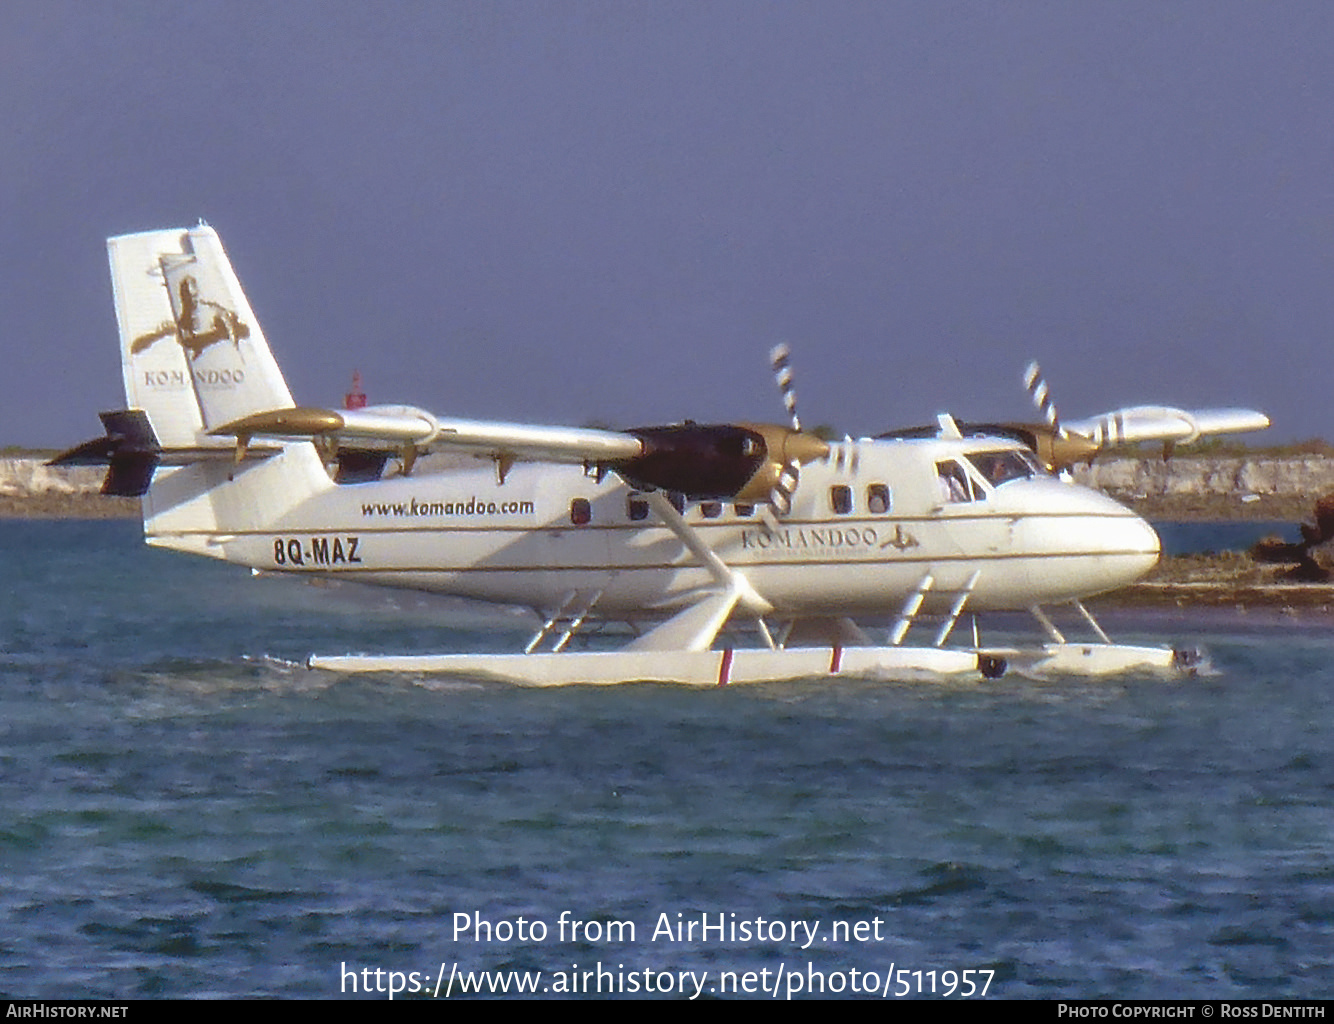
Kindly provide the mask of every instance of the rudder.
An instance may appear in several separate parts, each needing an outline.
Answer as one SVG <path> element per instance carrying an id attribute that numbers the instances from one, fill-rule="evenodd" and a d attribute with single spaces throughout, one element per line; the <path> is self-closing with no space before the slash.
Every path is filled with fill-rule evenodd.
<path id="1" fill-rule="evenodd" d="M 125 387 L 129 407 L 145 409 L 164 446 L 198 444 L 201 434 L 256 412 L 293 407 L 293 399 L 218 236 L 212 228 L 203 224 L 193 229 L 173 229 L 113 237 L 107 241 L 120 336 Z"/>

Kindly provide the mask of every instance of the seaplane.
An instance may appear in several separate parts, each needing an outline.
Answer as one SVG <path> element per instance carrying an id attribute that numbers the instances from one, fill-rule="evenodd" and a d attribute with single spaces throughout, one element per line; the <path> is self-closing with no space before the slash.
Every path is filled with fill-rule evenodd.
<path id="1" fill-rule="evenodd" d="M 1200 665 L 1198 650 L 1114 644 L 1081 602 L 1134 582 L 1156 564 L 1161 547 L 1150 524 L 1106 496 L 1053 475 L 1070 451 L 1082 459 L 1127 436 L 1100 425 L 1134 423 L 1133 439 L 1187 440 L 1200 434 L 1267 426 L 1262 414 L 1241 410 L 1133 412 L 1062 428 L 1054 414 L 1035 427 L 968 426 L 943 413 L 932 428 L 831 441 L 800 426 L 788 350 L 771 354 L 787 415 L 784 423 L 673 424 L 614 430 L 462 420 L 399 404 L 340 409 L 297 406 L 217 233 L 200 226 L 123 235 L 107 240 L 127 407 L 102 414 L 105 435 L 58 456 L 54 464 L 107 464 L 104 493 L 140 496 L 147 544 L 242 565 L 254 571 L 413 589 L 533 609 L 535 632 L 522 653 L 311 655 L 308 666 L 324 671 L 437 673 L 537 686 L 655 682 L 703 686 L 809 679 L 995 678 L 1009 671 L 1040 676 L 1138 671 L 1190 673 Z M 1042 631 L 1032 644 L 982 642 L 978 616 L 1004 611 L 1029 612 Z M 1065 604 L 1075 609 L 1091 641 L 1068 640 L 1047 612 Z M 453 455 L 449 468 L 426 472 L 425 453 Z M 950 641 L 965 618 L 973 626 L 965 640 Z"/>

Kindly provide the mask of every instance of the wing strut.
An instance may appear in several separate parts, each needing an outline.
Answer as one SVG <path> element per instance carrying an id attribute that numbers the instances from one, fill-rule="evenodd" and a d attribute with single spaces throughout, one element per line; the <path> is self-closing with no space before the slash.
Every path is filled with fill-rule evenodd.
<path id="1" fill-rule="evenodd" d="M 756 592 L 744 575 L 728 566 L 700 537 L 697 531 L 688 524 L 661 490 L 645 494 L 649 504 L 667 526 L 710 573 L 718 588 L 630 644 L 628 650 L 708 650 L 721 630 L 738 607 L 756 620 L 767 643 L 772 647 L 774 642 L 762 618 L 773 611 L 773 606 Z"/>

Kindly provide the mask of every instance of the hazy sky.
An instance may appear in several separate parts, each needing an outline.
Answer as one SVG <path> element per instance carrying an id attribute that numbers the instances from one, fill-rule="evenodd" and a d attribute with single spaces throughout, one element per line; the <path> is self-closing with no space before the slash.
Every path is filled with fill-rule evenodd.
<path id="1" fill-rule="evenodd" d="M 356 367 L 373 402 L 411 402 L 441 414 L 564 424 L 783 419 L 766 352 L 779 339 L 792 344 L 803 419 L 859 434 L 928 421 L 941 409 L 966 418 L 1029 416 L 1019 377 L 1027 358 L 1041 359 L 1063 414 L 1073 418 L 1136 402 L 1253 406 L 1271 413 L 1276 441 L 1334 431 L 1334 49 L 1334 3 L 1227 0 L 932 2 L 247 2 L 6 0 L 0 7 L 0 343 L 7 358 L 0 444 L 65 445 L 99 433 L 97 411 L 123 406 L 104 237 L 207 220 L 219 231 L 300 404 L 339 404 Z"/>

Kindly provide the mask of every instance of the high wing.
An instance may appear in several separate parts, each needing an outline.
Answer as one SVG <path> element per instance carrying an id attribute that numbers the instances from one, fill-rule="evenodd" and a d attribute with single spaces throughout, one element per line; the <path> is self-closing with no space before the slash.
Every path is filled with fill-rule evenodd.
<path id="1" fill-rule="evenodd" d="M 1270 426 L 1269 417 L 1257 411 L 1237 408 L 1196 410 L 1190 411 L 1164 406 L 1135 406 L 1096 417 L 1062 424 L 1067 432 L 1089 438 L 1101 447 L 1155 441 L 1189 444 L 1203 436 L 1264 430 Z"/>
<path id="2" fill-rule="evenodd" d="M 320 440 L 334 447 L 342 464 L 344 451 L 354 456 L 379 452 L 380 458 L 376 473 L 391 453 L 401 455 L 405 472 L 410 472 L 418 452 L 428 448 L 462 452 L 494 460 L 502 477 L 516 460 L 598 465 L 633 459 L 644 454 L 644 442 L 630 434 L 614 431 L 440 418 L 416 407 L 396 405 L 347 410 L 295 407 L 255 413 L 208 431 L 213 436 L 237 438 L 238 454 L 245 451 L 253 437 Z"/>
<path id="3" fill-rule="evenodd" d="M 210 435 L 236 437 L 238 459 L 244 456 L 252 437 L 310 438 L 337 452 L 340 482 L 378 477 L 391 453 L 401 455 L 404 474 L 410 473 L 418 452 L 428 449 L 459 452 L 493 460 L 501 483 L 516 461 L 581 464 L 600 473 L 613 470 L 638 488 L 671 490 L 692 498 L 724 498 L 769 503 L 778 515 L 788 512 L 803 464 L 831 455 L 828 442 L 802 429 L 796 414 L 787 346 L 778 346 L 770 355 L 792 426 L 744 423 L 703 425 L 693 422 L 618 431 L 441 418 L 415 407 L 397 405 L 345 410 L 293 407 L 254 413 L 210 430 Z"/>
<path id="4" fill-rule="evenodd" d="M 1147 442 L 1162 442 L 1168 454 L 1177 444 L 1190 444 L 1201 437 L 1266 429 L 1271 423 L 1266 414 L 1246 409 L 1213 409 L 1189 411 L 1166 406 L 1140 406 L 1126 408 L 1083 420 L 1057 425 L 1015 422 L 982 423 L 959 421 L 956 426 L 963 436 L 997 436 L 1017 440 L 1032 450 L 1050 471 L 1060 471 L 1088 462 L 1116 448 Z M 882 438 L 922 438 L 935 436 L 939 428 L 933 425 L 897 429 L 877 435 Z"/>
<path id="5" fill-rule="evenodd" d="M 528 425 L 498 422 L 443 419 L 411 406 L 379 406 L 353 410 L 335 410 L 305 407 L 295 407 L 252 414 L 209 431 L 212 436 L 302 438 L 307 437 L 350 438 L 400 444 L 430 445 L 496 458 L 575 463 L 634 458 L 643 453 L 643 442 L 629 433 L 602 430 Z"/>
<path id="6" fill-rule="evenodd" d="M 495 461 L 501 482 L 516 461 L 582 464 L 601 472 L 614 471 L 638 487 L 679 492 L 691 498 L 730 498 L 768 502 L 787 467 L 829 455 L 828 443 L 796 428 L 765 424 L 698 424 L 693 422 L 620 431 L 443 418 L 409 406 L 383 406 L 352 410 L 291 407 L 252 414 L 208 431 L 211 436 L 236 437 L 238 457 L 246 453 L 252 438 L 307 438 L 341 446 L 350 440 L 394 446 L 403 455 L 405 471 L 409 471 L 418 450 L 456 451 Z"/>

